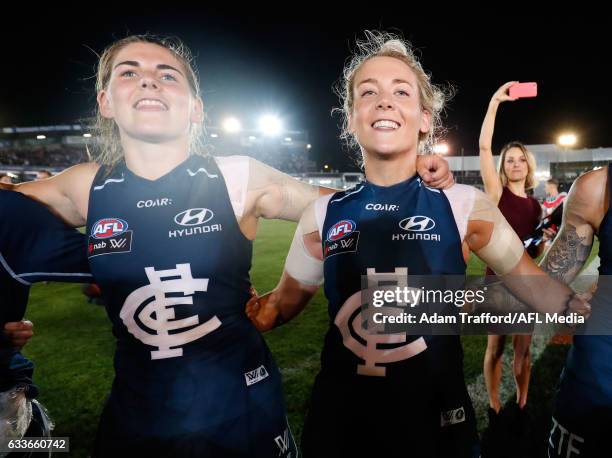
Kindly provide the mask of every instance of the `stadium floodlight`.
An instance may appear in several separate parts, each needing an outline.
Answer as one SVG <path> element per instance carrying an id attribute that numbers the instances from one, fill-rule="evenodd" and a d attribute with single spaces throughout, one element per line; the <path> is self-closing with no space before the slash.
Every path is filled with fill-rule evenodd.
<path id="1" fill-rule="evenodd" d="M 251 141 L 255 141 L 257 138 L 258 137 L 252 135 L 247 138 Z"/>
<path id="2" fill-rule="evenodd" d="M 36 139 L 41 140 L 46 139 L 46 136 L 44 135 L 38 135 L 37 134 Z"/>
<path id="3" fill-rule="evenodd" d="M 242 126 L 240 122 L 237 118 L 233 117 L 228 117 L 230 118 L 225 119 L 222 124 L 224 130 L 228 133 L 236 133 L 241 131 L 242 127 Z"/>
<path id="4" fill-rule="evenodd" d="M 215 133 L 211 133 L 210 136 L 212 138 L 217 138 L 218 136 L 219 135 Z"/>
<path id="5" fill-rule="evenodd" d="M 307 144 L 306 147 L 307 149 L 311 149 L 312 147 L 312 145 L 311 144 Z"/>
<path id="6" fill-rule="evenodd" d="M 438 143 L 433 146 L 433 152 L 437 154 L 441 154 L 443 155 L 448 154 L 450 149 L 448 144 L 446 143 Z"/>
<path id="7" fill-rule="evenodd" d="M 559 135 L 558 142 L 562 147 L 570 147 L 575 145 L 577 141 L 577 136 L 571 133 L 570 133 Z"/>
<path id="8" fill-rule="evenodd" d="M 265 115 L 260 118 L 259 127 L 263 134 L 267 136 L 278 136 L 282 130 L 282 124 L 281 120 L 277 117 L 272 115 Z"/>
<path id="9" fill-rule="evenodd" d="M 325 170 L 329 169 L 329 165 L 325 164 L 324 167 L 324 169 L 327 169 Z"/>
<path id="10" fill-rule="evenodd" d="M 89 133 L 85 133 L 84 135 L 83 133 L 83 137 L 86 138 L 90 138 L 93 136 Z"/>
<path id="11" fill-rule="evenodd" d="M 286 142 L 292 142 L 292 138 L 290 137 L 285 137 L 284 140 Z"/>

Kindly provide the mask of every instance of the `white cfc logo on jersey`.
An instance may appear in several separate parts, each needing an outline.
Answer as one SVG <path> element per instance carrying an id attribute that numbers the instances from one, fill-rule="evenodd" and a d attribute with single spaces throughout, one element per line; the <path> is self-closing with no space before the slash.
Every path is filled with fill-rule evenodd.
<path id="1" fill-rule="evenodd" d="M 159 349 L 151 352 L 151 359 L 162 359 L 182 356 L 183 352 L 181 346 L 198 339 L 217 329 L 222 323 L 216 316 L 199 325 L 199 317 L 195 315 L 184 319 L 175 319 L 175 312 L 173 307 L 177 305 L 193 305 L 193 296 L 196 291 L 207 292 L 208 279 L 193 279 L 190 264 L 177 264 L 175 269 L 156 271 L 154 267 L 146 267 L 145 271 L 150 283 L 133 291 L 126 299 L 120 313 L 121 318 L 131 334 L 144 343 Z M 136 315 L 142 324 L 157 333 L 152 334 L 141 327 L 136 320 Z M 185 297 L 166 297 L 166 293 L 182 293 Z M 150 301 L 142 309 L 137 315 L 137 311 L 145 301 Z M 193 327 L 187 331 L 170 333 L 187 327 Z"/>
<path id="2" fill-rule="evenodd" d="M 427 346 L 422 336 L 407 344 L 406 333 L 385 333 L 382 325 L 374 325 L 365 330 L 362 325 L 364 321 L 372 324 L 371 315 L 374 311 L 380 312 L 384 311 L 389 314 L 398 314 L 406 304 L 398 303 L 396 308 L 385 307 L 374 309 L 371 304 L 362 304 L 362 297 L 371 297 L 374 290 L 384 289 L 383 285 L 394 282 L 393 288 L 398 287 L 402 288 L 407 287 L 408 273 L 407 268 L 396 268 L 394 272 L 376 272 L 374 268 L 367 268 L 367 290 L 357 292 L 348 298 L 337 313 L 334 323 L 338 328 L 343 338 L 343 344 L 365 363 L 357 365 L 357 373 L 366 376 L 386 376 L 386 369 L 382 364 L 397 362 L 407 359 L 425 350 Z M 366 343 L 364 344 L 352 336 L 351 329 Z M 389 344 L 395 344 L 391 349 Z M 355 314 L 358 309 L 362 310 Z"/>

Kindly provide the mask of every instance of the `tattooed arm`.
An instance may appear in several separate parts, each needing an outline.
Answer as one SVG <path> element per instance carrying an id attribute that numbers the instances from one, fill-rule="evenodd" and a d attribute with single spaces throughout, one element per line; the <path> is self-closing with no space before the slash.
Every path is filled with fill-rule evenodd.
<path id="1" fill-rule="evenodd" d="M 598 229 L 607 208 L 607 167 L 584 174 L 575 181 L 564 203 L 563 221 L 560 231 L 551 248 L 539 266 L 553 278 L 563 283 L 568 284 L 576 277 L 588 258 L 592 247 L 594 234 Z M 477 309 L 479 311 L 527 311 L 526 306 L 514 298 L 500 285 L 488 286 L 487 303 Z M 535 290 L 542 296 L 547 296 L 554 291 L 539 285 Z M 524 280 L 524 289 L 530 289 L 527 284 L 532 278 L 528 276 Z M 520 276 L 515 276 L 515 280 L 521 281 Z"/>
<path id="2" fill-rule="evenodd" d="M 563 222 L 559 233 L 552 246 L 540 265 L 543 270 L 553 277 L 567 284 L 575 278 L 585 263 L 591 251 L 595 233 L 598 229 L 606 210 L 607 178 L 607 167 L 585 174 L 578 178 L 573 185 L 564 203 Z"/>

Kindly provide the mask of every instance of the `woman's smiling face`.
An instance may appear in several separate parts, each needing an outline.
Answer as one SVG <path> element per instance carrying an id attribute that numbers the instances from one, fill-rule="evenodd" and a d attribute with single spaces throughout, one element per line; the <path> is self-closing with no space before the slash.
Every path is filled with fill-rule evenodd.
<path id="1" fill-rule="evenodd" d="M 115 57 L 112 64 L 112 72 L 107 87 L 98 93 L 98 102 L 102 115 L 115 121 L 122 136 L 127 135 L 132 138 L 154 143 L 167 141 L 184 136 L 188 137 L 191 123 L 200 123 L 204 114 L 201 99 L 195 97 L 189 85 L 184 65 L 167 49 L 157 44 L 141 42 L 129 44 L 120 50 Z"/>
<path id="2" fill-rule="evenodd" d="M 356 73 L 353 88 L 354 102 L 349 125 L 364 153 L 383 155 L 399 154 L 417 150 L 420 132 L 428 132 L 430 117 L 421 107 L 417 77 L 407 64 L 396 58 L 380 56 L 367 60 Z"/>

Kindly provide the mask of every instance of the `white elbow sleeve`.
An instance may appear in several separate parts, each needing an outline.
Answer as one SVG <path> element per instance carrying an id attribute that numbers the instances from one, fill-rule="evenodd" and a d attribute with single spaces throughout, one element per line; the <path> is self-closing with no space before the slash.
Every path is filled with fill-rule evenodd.
<path id="1" fill-rule="evenodd" d="M 474 207 L 470 215 L 469 220 L 479 220 L 493 223 L 493 229 L 488 243 L 475 253 L 498 275 L 504 275 L 508 273 L 518 264 L 524 253 L 524 248 L 523 244 L 512 228 L 496 206 L 483 194 L 479 193 L 474 203 Z"/>
<path id="2" fill-rule="evenodd" d="M 292 277 L 304 285 L 313 286 L 317 286 L 323 284 L 323 261 L 316 258 L 311 255 L 305 245 L 304 240 L 304 235 L 313 232 L 313 224 L 316 231 L 316 221 L 314 221 L 314 213 L 311 206 L 309 207 L 298 224 L 291 245 L 285 264 L 285 271 Z"/>

